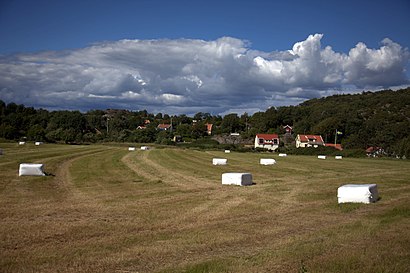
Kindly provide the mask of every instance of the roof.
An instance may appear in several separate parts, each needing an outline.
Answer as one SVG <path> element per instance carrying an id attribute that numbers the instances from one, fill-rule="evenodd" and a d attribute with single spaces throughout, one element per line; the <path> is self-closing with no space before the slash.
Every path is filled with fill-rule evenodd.
<path id="1" fill-rule="evenodd" d="M 325 142 L 325 146 L 328 147 L 332 147 L 338 150 L 342 151 L 343 149 L 341 145 L 341 144 L 326 143 Z"/>
<path id="2" fill-rule="evenodd" d="M 278 135 L 279 134 L 256 134 L 256 137 L 259 138 L 268 139 L 272 139 L 279 138 Z"/>
<path id="3" fill-rule="evenodd" d="M 167 129 L 171 127 L 171 125 L 169 124 L 159 124 L 157 127 L 157 128 L 162 129 Z"/>
<path id="4" fill-rule="evenodd" d="M 372 147 L 368 147 L 366 150 L 367 153 L 371 153 L 379 150 L 382 150 L 382 148 L 378 147 L 370 146 Z"/>
<path id="5" fill-rule="evenodd" d="M 298 135 L 301 142 L 309 142 L 313 141 L 318 142 L 322 142 L 322 143 L 324 142 L 321 136 L 319 135 Z"/>

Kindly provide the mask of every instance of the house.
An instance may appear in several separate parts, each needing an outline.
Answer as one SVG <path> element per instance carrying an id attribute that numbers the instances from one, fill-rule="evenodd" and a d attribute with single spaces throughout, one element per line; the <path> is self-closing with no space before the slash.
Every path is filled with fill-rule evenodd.
<path id="1" fill-rule="evenodd" d="M 159 124 L 157 127 L 157 129 L 163 131 L 167 131 L 171 129 L 171 124 Z"/>
<path id="2" fill-rule="evenodd" d="M 325 142 L 325 146 L 328 147 L 332 147 L 338 150 L 342 151 L 343 149 L 341 145 L 341 144 L 326 143 Z"/>
<path id="3" fill-rule="evenodd" d="M 254 147 L 257 148 L 262 148 L 267 149 L 272 151 L 276 150 L 279 146 L 279 136 L 276 134 L 257 134 L 255 138 L 255 142 Z"/>
<path id="4" fill-rule="evenodd" d="M 319 135 L 302 135 L 298 134 L 295 140 L 296 142 L 296 148 L 303 147 L 301 148 L 308 147 L 314 147 L 316 148 L 320 146 L 324 146 L 325 144 L 321 136 Z"/>
<path id="5" fill-rule="evenodd" d="M 368 157 L 379 157 L 387 154 L 383 148 L 379 147 L 371 146 L 366 149 L 366 153 Z"/>
<path id="6" fill-rule="evenodd" d="M 287 125 L 286 125 L 282 127 L 284 128 L 282 129 L 284 129 L 286 134 L 289 135 L 293 134 L 292 133 L 293 128 L 291 126 Z"/>
<path id="7" fill-rule="evenodd" d="M 177 143 L 178 142 L 182 142 L 182 136 L 180 135 L 176 135 L 174 136 L 172 141 Z"/>
<path id="8" fill-rule="evenodd" d="M 210 135 L 212 134 L 212 130 L 213 124 L 207 123 L 205 124 L 207 128 L 207 134 Z"/>

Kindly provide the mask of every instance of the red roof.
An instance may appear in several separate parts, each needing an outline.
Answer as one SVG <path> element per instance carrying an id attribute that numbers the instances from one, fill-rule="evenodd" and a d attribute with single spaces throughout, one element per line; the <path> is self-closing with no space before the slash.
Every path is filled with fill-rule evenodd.
<path id="1" fill-rule="evenodd" d="M 171 125 L 169 124 L 159 124 L 157 127 L 157 128 L 162 129 L 167 129 L 171 127 Z"/>
<path id="2" fill-rule="evenodd" d="M 370 153 L 383 149 L 379 147 L 370 146 L 372 147 L 368 147 L 366 150 L 367 153 Z"/>
<path id="3" fill-rule="evenodd" d="M 319 142 L 323 143 L 324 142 L 321 136 L 319 135 L 299 135 L 300 141 L 303 142 Z"/>
<path id="4" fill-rule="evenodd" d="M 325 143 L 325 146 L 328 147 L 332 147 L 338 150 L 342 151 L 343 149 L 341 145 L 342 144 L 335 144 L 329 143 Z"/>
<path id="5" fill-rule="evenodd" d="M 262 138 L 266 140 L 273 139 L 278 139 L 278 137 L 279 139 L 278 134 L 257 134 L 256 137 L 258 138 Z"/>

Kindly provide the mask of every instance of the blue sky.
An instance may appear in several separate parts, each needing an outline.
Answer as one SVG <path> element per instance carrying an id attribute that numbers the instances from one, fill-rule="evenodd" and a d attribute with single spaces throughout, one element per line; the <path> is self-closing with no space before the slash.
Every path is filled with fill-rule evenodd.
<path id="1" fill-rule="evenodd" d="M 365 89 L 372 90 L 409 85 L 409 59 L 410 35 L 408 31 L 410 24 L 410 1 L 349 1 L 239 1 L 194 1 L 162 1 L 158 0 L 116 1 L 42 1 L 1 0 L 0 5 L 0 100 L 53 109 L 67 108 L 85 110 L 99 108 L 126 108 L 132 110 L 146 109 L 153 112 L 192 113 L 199 111 L 221 114 L 231 112 L 255 112 L 273 106 L 296 104 L 311 98 L 349 92 L 359 92 Z"/>

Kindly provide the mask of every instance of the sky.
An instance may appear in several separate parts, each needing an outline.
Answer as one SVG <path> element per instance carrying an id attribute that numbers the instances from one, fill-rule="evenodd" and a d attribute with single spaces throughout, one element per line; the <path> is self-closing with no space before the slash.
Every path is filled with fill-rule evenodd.
<path id="1" fill-rule="evenodd" d="M 221 114 L 264 111 L 270 107 L 296 105 L 306 100 L 330 95 L 403 88 L 410 85 L 410 33 L 410 0 L 368 1 L 360 0 L 330 1 L 206 0 L 81 0 L 58 1 L 46 0 L 0 0 L 0 100 L 51 110 L 61 109 L 86 111 L 94 109 L 110 109 L 147 110 L 152 113 L 183 114 L 191 115 L 200 112 Z"/>

